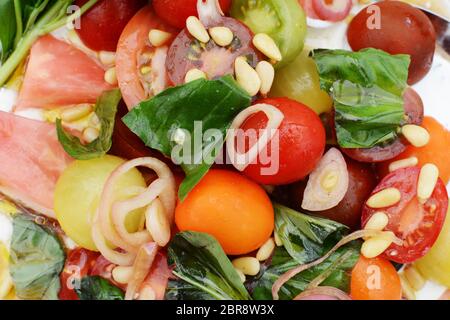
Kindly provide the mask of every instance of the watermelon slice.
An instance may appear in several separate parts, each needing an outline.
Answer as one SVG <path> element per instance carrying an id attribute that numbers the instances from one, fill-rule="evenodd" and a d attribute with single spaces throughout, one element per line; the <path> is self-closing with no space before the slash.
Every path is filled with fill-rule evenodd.
<path id="1" fill-rule="evenodd" d="M 104 81 L 104 69 L 94 60 L 82 51 L 67 43 L 57 39 L 50 35 L 39 38 L 39 40 L 32 47 L 22 87 L 19 94 L 16 110 L 31 108 L 51 108 L 69 105 L 85 103 L 95 103 L 97 99 L 103 91 L 112 89 L 113 87 Z"/>
<path id="2" fill-rule="evenodd" d="M 26 119 L 13 114 L 0 111 L 0 192 L 31 209 L 54 218 L 53 207 L 53 197 L 56 182 L 62 172 L 72 160 L 65 152 L 59 143 L 56 134 L 56 129 L 53 124 Z"/>

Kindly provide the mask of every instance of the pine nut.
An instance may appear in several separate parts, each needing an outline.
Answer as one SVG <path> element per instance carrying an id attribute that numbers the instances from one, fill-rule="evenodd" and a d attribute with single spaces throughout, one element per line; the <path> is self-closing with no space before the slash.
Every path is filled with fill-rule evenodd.
<path id="1" fill-rule="evenodd" d="M 416 157 L 411 157 L 409 158 L 403 159 L 396 161 L 393 162 L 389 164 L 389 171 L 391 172 L 395 171 L 399 169 L 415 166 L 418 164 L 418 158 Z"/>
<path id="2" fill-rule="evenodd" d="M 228 28 L 226 27 L 214 27 L 208 30 L 211 37 L 217 45 L 224 47 L 229 45 L 232 43 L 234 36 L 233 32 Z"/>
<path id="3" fill-rule="evenodd" d="M 144 66 L 142 67 L 141 67 L 140 71 L 142 75 L 146 75 L 150 73 L 152 70 L 153 69 L 149 66 Z"/>
<path id="4" fill-rule="evenodd" d="M 116 55 L 114 52 L 104 51 L 100 51 L 99 55 L 99 59 L 102 64 L 106 66 L 110 66 L 115 64 L 116 59 Z"/>
<path id="5" fill-rule="evenodd" d="M 246 281 L 246 277 L 244 273 L 239 269 L 235 268 L 235 269 L 239 276 L 242 283 L 244 283 Z"/>
<path id="6" fill-rule="evenodd" d="M 252 257 L 241 257 L 243 258 L 238 258 L 232 261 L 233 266 L 241 271 L 246 275 L 254 276 L 258 274 L 260 270 L 260 264 L 258 260 L 256 258 Z"/>
<path id="7" fill-rule="evenodd" d="M 207 78 L 206 74 L 202 71 L 194 68 L 194 69 L 189 70 L 186 74 L 185 79 L 185 83 L 191 82 L 200 79 L 205 79 Z"/>
<path id="8" fill-rule="evenodd" d="M 82 136 L 83 139 L 86 143 L 90 143 L 96 140 L 99 136 L 99 130 L 95 129 L 97 128 L 87 127 L 89 128 L 84 129 Z"/>
<path id="9" fill-rule="evenodd" d="M 407 266 L 404 271 L 404 275 L 406 279 L 413 289 L 417 291 L 421 290 L 424 286 L 425 285 L 425 281 L 424 279 L 417 269 L 412 266 Z"/>
<path id="10" fill-rule="evenodd" d="M 89 118 L 89 126 L 96 128 L 100 125 L 100 120 L 95 112 L 92 112 Z"/>
<path id="11" fill-rule="evenodd" d="M 118 82 L 116 73 L 116 69 L 117 68 L 113 67 L 109 69 L 105 72 L 104 79 L 106 83 L 113 85 L 117 85 Z"/>
<path id="12" fill-rule="evenodd" d="M 151 29 L 149 33 L 149 40 L 151 45 L 155 47 L 158 47 L 164 45 L 172 36 L 172 34 L 161 30 L 155 29 Z"/>
<path id="13" fill-rule="evenodd" d="M 418 198 L 421 203 L 425 203 L 431 196 L 434 190 L 439 177 L 439 170 L 436 165 L 428 163 L 424 165 L 421 169 L 419 176 L 417 188 L 417 194 Z"/>
<path id="14" fill-rule="evenodd" d="M 189 16 L 186 21 L 186 25 L 187 29 L 192 36 L 201 42 L 206 43 L 210 40 L 209 34 L 208 33 L 204 26 L 198 18 L 194 16 Z"/>
<path id="15" fill-rule="evenodd" d="M 389 233 L 391 232 L 386 232 L 382 235 L 370 238 L 364 242 L 361 248 L 361 254 L 365 257 L 370 259 L 378 256 L 384 252 L 392 243 L 392 238 Z"/>
<path id="16" fill-rule="evenodd" d="M 420 126 L 414 125 L 409 124 L 402 127 L 402 133 L 405 137 L 413 146 L 418 147 L 422 147 L 428 144 L 429 140 L 430 140 L 430 136 L 427 130 L 424 128 Z"/>
<path id="17" fill-rule="evenodd" d="M 257 260 L 262 261 L 264 261 L 268 259 L 272 255 L 273 251 L 275 248 L 275 243 L 273 238 L 269 238 L 263 245 L 264 246 L 261 246 L 256 255 Z"/>
<path id="18" fill-rule="evenodd" d="M 280 246 L 284 245 L 283 244 L 279 236 L 275 230 L 274 235 L 274 239 L 276 246 L 280 247 Z"/>
<path id="19" fill-rule="evenodd" d="M 166 246 L 170 239 L 171 232 L 170 228 L 170 224 L 167 217 L 166 211 L 161 201 L 157 198 L 150 204 L 145 213 L 146 217 L 146 227 L 155 242 L 162 247 Z"/>
<path id="20" fill-rule="evenodd" d="M 254 96 L 258 93 L 261 87 L 261 81 L 257 72 L 249 65 L 244 57 L 238 57 L 235 61 L 235 69 L 236 79 L 238 83 L 249 95 Z"/>
<path id="21" fill-rule="evenodd" d="M 367 204 L 369 207 L 377 209 L 378 208 L 383 208 L 391 206 L 399 202 L 401 198 L 401 194 L 399 190 L 395 188 L 387 188 L 373 195 L 367 200 Z"/>
<path id="22" fill-rule="evenodd" d="M 377 212 L 372 215 L 372 216 L 367 222 L 364 228 L 366 230 L 372 230 L 381 231 L 388 225 L 389 221 L 389 219 L 387 215 L 383 212 Z"/>
<path id="23" fill-rule="evenodd" d="M 115 281 L 120 284 L 126 284 L 130 281 L 133 271 L 133 267 L 117 266 L 112 270 L 112 277 L 114 280 Z"/>
<path id="24" fill-rule="evenodd" d="M 92 109 L 92 105 L 88 104 L 81 104 L 83 105 L 79 105 L 72 107 L 64 109 L 61 113 L 61 120 L 65 122 L 73 122 L 77 120 L 79 120 L 85 117 L 91 113 L 93 108 Z"/>
<path id="25" fill-rule="evenodd" d="M 254 36 L 253 41 L 254 46 L 261 52 L 269 58 L 278 62 L 282 60 L 282 56 L 280 51 L 274 40 L 271 37 L 264 33 L 259 33 Z"/>
<path id="26" fill-rule="evenodd" d="M 274 68 L 269 62 L 265 61 L 262 61 L 258 63 L 256 67 L 256 71 L 261 81 L 261 86 L 260 91 L 262 95 L 267 95 L 270 91 L 272 87 L 275 75 L 275 71 Z"/>
<path id="27" fill-rule="evenodd" d="M 141 300 L 145 300 L 149 301 L 152 300 L 156 300 L 156 294 L 153 288 L 149 285 L 144 285 L 146 286 L 143 286 L 139 293 L 138 299 Z"/>

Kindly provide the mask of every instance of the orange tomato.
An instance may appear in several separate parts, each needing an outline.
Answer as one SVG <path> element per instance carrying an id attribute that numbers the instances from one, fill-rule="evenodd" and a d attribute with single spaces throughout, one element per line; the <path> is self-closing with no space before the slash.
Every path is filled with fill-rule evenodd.
<path id="1" fill-rule="evenodd" d="M 379 171 L 382 176 L 387 175 L 389 163 L 401 159 L 412 157 L 417 157 L 419 161 L 419 165 L 421 166 L 427 163 L 434 163 L 439 169 L 441 178 L 446 185 L 450 179 L 450 131 L 448 130 L 434 118 L 427 116 L 424 119 L 422 126 L 427 129 L 430 134 L 430 142 L 424 147 L 419 148 L 409 145 L 405 151 L 393 160 L 384 163 L 379 166 Z"/>
<path id="2" fill-rule="evenodd" d="M 361 256 L 353 270 L 351 276 L 351 297 L 355 300 L 399 300 L 402 296 L 402 292 L 400 279 L 394 266 L 387 260 L 379 257 L 370 259 Z"/>
<path id="3" fill-rule="evenodd" d="M 232 255 L 246 254 L 257 249 L 265 243 L 272 234 L 274 227 L 274 211 L 271 201 L 263 189 L 257 184 L 237 173 L 223 170 L 210 170 L 197 186 L 192 190 L 184 201 L 178 204 L 175 214 L 175 222 L 180 231 L 194 231 L 208 233 L 217 239 L 227 254 Z"/>

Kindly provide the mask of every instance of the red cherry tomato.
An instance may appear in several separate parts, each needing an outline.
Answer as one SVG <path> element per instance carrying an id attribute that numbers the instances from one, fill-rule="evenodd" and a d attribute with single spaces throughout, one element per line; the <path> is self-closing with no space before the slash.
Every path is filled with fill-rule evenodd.
<path id="1" fill-rule="evenodd" d="M 81 28 L 76 30 L 84 44 L 91 49 L 97 51 L 116 51 L 116 47 L 120 36 L 128 21 L 134 16 L 137 11 L 145 5 L 147 1 L 143 0 L 101 0 L 81 17 Z M 85 4 L 89 0 L 78 0 L 74 3 L 80 7 Z"/>
<path id="2" fill-rule="evenodd" d="M 336 22 L 337 21 L 341 21 L 346 18 L 349 14 L 353 4 L 351 0 L 312 0 L 312 5 L 319 18 L 323 20 Z"/>
<path id="3" fill-rule="evenodd" d="M 71 251 L 68 256 L 63 270 L 60 276 L 61 285 L 61 289 L 59 293 L 59 298 L 62 300 L 78 300 L 78 296 L 74 289 L 75 282 L 81 280 L 81 278 L 91 273 L 91 271 L 95 263 L 97 258 L 99 257 L 99 253 L 80 248 Z"/>
<path id="4" fill-rule="evenodd" d="M 385 257 L 393 261 L 400 263 L 410 263 L 424 256 L 435 242 L 443 226 L 448 206 L 448 195 L 444 183 L 439 178 L 432 195 L 425 204 L 421 204 L 418 200 L 417 195 L 417 185 L 420 172 L 420 167 L 410 167 L 395 171 L 385 177 L 375 189 L 372 194 L 376 193 L 387 188 L 397 188 L 401 194 L 401 199 L 397 204 L 381 209 L 375 209 L 371 208 L 366 204 L 363 209 L 362 218 L 362 226 L 364 227 L 373 214 L 378 211 L 383 211 L 389 216 L 389 222 L 385 230 L 391 231 L 395 233 L 397 237 L 403 240 L 403 245 L 392 244 L 384 253 Z"/>
<path id="5" fill-rule="evenodd" d="M 189 16 L 198 16 L 197 9 L 197 0 L 153 0 L 153 6 L 157 14 L 166 22 L 172 26 L 180 29 L 184 29 L 186 21 Z M 220 5 L 223 12 L 227 13 L 229 9 L 231 4 L 231 0 L 219 0 Z"/>
<path id="6" fill-rule="evenodd" d="M 347 35 L 349 43 L 353 50 L 357 51 L 366 48 L 371 47 L 383 50 L 392 54 L 409 54 L 411 58 L 408 83 L 413 84 L 422 79 L 429 71 L 431 67 L 435 50 L 435 46 L 436 36 L 434 28 L 428 17 L 421 11 L 408 4 L 397 1 L 382 1 L 375 4 L 379 9 L 379 14 L 372 9 L 372 5 L 362 10 L 352 21 L 349 26 Z"/>
<path id="7" fill-rule="evenodd" d="M 265 150 L 262 150 L 261 154 L 266 154 L 273 161 L 278 161 L 278 169 L 275 175 L 263 175 L 261 169 L 270 167 L 277 164 L 273 163 L 266 164 L 258 157 L 257 162 L 249 165 L 243 172 L 245 175 L 262 184 L 275 185 L 288 184 L 299 180 L 305 177 L 313 170 L 323 154 L 325 147 L 325 130 L 321 121 L 315 112 L 303 104 L 287 98 L 274 98 L 272 99 L 264 99 L 258 102 L 272 105 L 278 108 L 283 113 L 285 117 L 279 129 L 279 145 L 278 150 L 272 150 L 271 142 L 269 142 Z M 257 113 L 246 120 L 241 129 L 245 130 L 252 129 L 260 130 L 265 128 L 267 123 L 267 117 L 262 113 Z"/>
<path id="8" fill-rule="evenodd" d="M 165 63 L 167 52 L 167 46 L 163 46 L 156 48 L 152 46 L 149 42 L 148 36 L 151 29 L 159 29 L 171 33 L 175 35 L 177 31 L 173 28 L 169 27 L 155 14 L 150 6 L 146 6 L 135 15 L 126 26 L 120 38 L 117 46 L 116 67 L 118 81 L 122 94 L 124 100 L 130 109 L 140 102 L 156 94 L 165 89 L 168 85 Z"/>

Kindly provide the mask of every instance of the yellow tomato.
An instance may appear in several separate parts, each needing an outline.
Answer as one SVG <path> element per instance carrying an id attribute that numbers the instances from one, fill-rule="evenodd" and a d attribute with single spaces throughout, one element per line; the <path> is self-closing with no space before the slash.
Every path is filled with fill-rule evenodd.
<path id="1" fill-rule="evenodd" d="M 54 209 L 58 220 L 65 233 L 79 245 L 84 248 L 95 251 L 97 250 L 91 236 L 91 231 L 92 221 L 98 207 L 103 188 L 107 179 L 114 170 L 125 162 L 123 159 L 109 155 L 97 159 L 82 161 L 75 161 L 64 171 L 57 184 L 55 192 L 55 204 Z M 134 169 L 123 175 L 122 175 L 115 186 L 115 199 L 120 200 L 124 200 L 130 197 L 130 188 L 141 187 L 146 187 L 145 180 L 137 169 Z M 142 219 L 143 210 L 139 210 L 129 215 L 126 222 L 126 226 L 129 232 L 136 231 Z"/>

